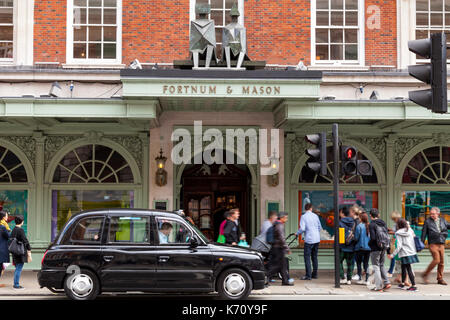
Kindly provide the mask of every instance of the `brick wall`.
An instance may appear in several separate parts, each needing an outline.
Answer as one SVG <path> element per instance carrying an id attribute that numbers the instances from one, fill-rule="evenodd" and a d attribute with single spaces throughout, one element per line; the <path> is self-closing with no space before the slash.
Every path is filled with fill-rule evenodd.
<path id="1" fill-rule="evenodd" d="M 59 1 L 49 0 L 51 1 L 36 0 L 34 7 L 34 61 L 37 62 L 56 62 L 65 63 L 66 51 L 66 1 Z"/>
<path id="2" fill-rule="evenodd" d="M 365 32 L 365 48 L 366 66 L 377 65 L 384 65 L 397 66 L 397 24 L 396 1 L 388 0 L 366 0 L 366 14 L 365 18 L 366 23 Z M 379 11 L 379 21 L 376 16 Z"/>

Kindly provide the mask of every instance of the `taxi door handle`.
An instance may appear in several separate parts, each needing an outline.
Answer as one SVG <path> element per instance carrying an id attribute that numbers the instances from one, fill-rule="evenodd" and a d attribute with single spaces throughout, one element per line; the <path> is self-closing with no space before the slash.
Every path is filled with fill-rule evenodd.
<path id="1" fill-rule="evenodd" d="M 170 258 L 169 256 L 159 256 L 159 262 L 167 262 Z"/>
<path id="2" fill-rule="evenodd" d="M 103 256 L 104 261 L 109 262 L 113 260 L 114 256 Z"/>

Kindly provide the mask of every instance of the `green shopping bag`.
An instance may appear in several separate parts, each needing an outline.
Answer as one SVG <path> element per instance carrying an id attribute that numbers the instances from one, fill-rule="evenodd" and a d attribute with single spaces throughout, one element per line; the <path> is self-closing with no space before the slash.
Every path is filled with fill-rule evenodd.
<path id="1" fill-rule="evenodd" d="M 217 243 L 225 243 L 226 241 L 226 239 L 224 235 L 222 234 L 221 234 L 218 236 Z"/>

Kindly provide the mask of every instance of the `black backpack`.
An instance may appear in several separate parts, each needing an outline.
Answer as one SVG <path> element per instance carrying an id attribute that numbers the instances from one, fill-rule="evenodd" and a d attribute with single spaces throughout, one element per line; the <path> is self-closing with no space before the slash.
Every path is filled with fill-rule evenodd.
<path id="1" fill-rule="evenodd" d="M 375 228 L 376 234 L 376 240 L 375 238 L 378 247 L 383 250 L 385 250 L 389 248 L 390 246 L 390 238 L 386 228 L 376 224 L 376 230 Z"/>
<path id="2" fill-rule="evenodd" d="M 273 244 L 275 241 L 274 236 L 274 232 L 276 225 L 280 222 L 276 221 L 275 222 L 267 231 L 266 236 L 266 242 L 269 244 Z"/>
<path id="3" fill-rule="evenodd" d="M 345 245 L 349 246 L 350 245 L 354 242 L 355 238 L 355 234 L 356 222 L 354 222 L 352 228 L 349 230 L 347 235 L 345 239 Z"/>

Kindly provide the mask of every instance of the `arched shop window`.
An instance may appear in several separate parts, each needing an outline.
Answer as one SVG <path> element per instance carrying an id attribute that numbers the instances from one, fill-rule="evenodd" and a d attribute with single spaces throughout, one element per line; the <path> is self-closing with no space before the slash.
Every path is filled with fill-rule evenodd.
<path id="1" fill-rule="evenodd" d="M 298 217 L 299 223 L 305 210 L 305 206 L 308 202 L 313 204 L 313 209 L 319 216 L 323 229 L 321 235 L 321 247 L 332 247 L 334 236 L 334 206 L 332 190 L 333 188 L 333 163 L 328 161 L 328 172 L 326 176 L 318 174 L 308 168 L 306 162 L 301 171 L 298 182 L 300 186 L 298 193 Z M 374 168 L 372 176 L 362 176 L 354 175 L 344 176 L 340 178 L 339 202 L 341 207 L 345 206 L 349 207 L 355 204 L 366 209 L 367 213 L 372 208 L 378 208 L 378 177 Z M 333 152 L 332 147 L 327 147 L 327 159 L 333 159 Z M 358 152 L 357 160 L 370 160 L 363 153 Z M 303 245 L 302 240 L 299 245 Z"/>
<path id="2" fill-rule="evenodd" d="M 403 215 L 410 223 L 417 235 L 421 235 L 422 229 L 424 222 L 429 216 L 431 207 L 439 207 L 441 211 L 441 216 L 450 222 L 450 146 L 435 146 L 423 150 L 417 153 L 408 163 L 403 173 L 402 182 L 402 211 Z M 450 246 L 450 238 L 448 236 L 446 246 Z"/>
<path id="3" fill-rule="evenodd" d="M 0 146 L 0 210 L 4 210 L 10 212 L 10 227 L 14 228 L 14 216 L 21 215 L 24 217 L 24 224 L 23 229 L 27 234 L 28 194 L 28 179 L 24 164 L 16 154 L 7 148 Z"/>
<path id="4" fill-rule="evenodd" d="M 134 207 L 135 179 L 129 163 L 119 152 L 107 146 L 98 144 L 90 144 L 75 148 L 67 153 L 58 163 L 53 175 L 52 184 L 52 240 L 72 215 L 80 211 L 104 208 L 129 208 Z"/>

